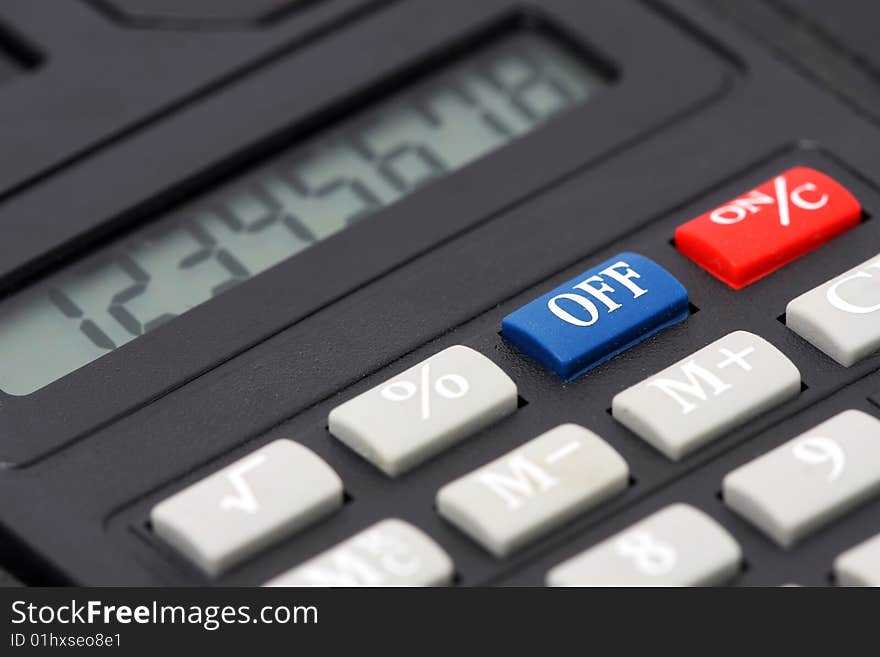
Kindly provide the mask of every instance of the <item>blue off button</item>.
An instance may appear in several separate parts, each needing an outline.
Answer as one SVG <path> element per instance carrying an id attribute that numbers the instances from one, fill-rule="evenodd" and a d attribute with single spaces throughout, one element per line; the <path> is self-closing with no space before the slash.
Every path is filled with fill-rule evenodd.
<path id="1" fill-rule="evenodd" d="M 566 381 L 572 380 L 585 372 L 688 316 L 689 306 L 687 291 L 670 273 L 648 258 L 629 252 L 619 254 L 538 298 L 504 318 L 502 325 L 502 336 Z"/>

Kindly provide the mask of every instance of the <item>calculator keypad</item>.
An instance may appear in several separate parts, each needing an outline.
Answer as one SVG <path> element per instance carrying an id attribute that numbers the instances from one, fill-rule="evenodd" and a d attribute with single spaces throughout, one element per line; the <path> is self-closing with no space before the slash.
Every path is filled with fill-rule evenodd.
<path id="1" fill-rule="evenodd" d="M 455 345 L 409 362 L 417 364 L 334 407 L 327 418 L 328 431 L 305 436 L 304 441 L 339 440 L 382 472 L 368 472 L 354 457 L 346 472 L 355 506 L 376 502 L 362 496 L 364 475 L 400 490 L 424 479 L 391 480 L 468 438 L 476 437 L 473 445 L 461 445 L 462 454 L 476 454 L 457 480 L 446 475 L 446 460 L 421 475 L 434 483 L 420 490 L 424 531 L 405 521 L 388 517 L 325 551 L 317 528 L 287 543 L 284 539 L 298 528 L 257 530 L 238 547 L 192 548 L 203 538 L 179 538 L 187 532 L 199 534 L 204 514 L 190 528 L 182 518 L 165 526 L 154 520 L 155 533 L 210 576 L 225 575 L 220 582 L 255 581 L 270 586 L 430 586 L 479 583 L 474 578 L 475 562 L 496 571 L 496 582 L 521 581 L 523 571 L 552 585 L 708 585 L 750 580 L 751 572 L 739 568 L 749 556 L 717 521 L 736 521 L 724 508 L 725 503 L 779 542 L 797 539 L 777 538 L 745 512 L 735 508 L 725 479 L 723 500 L 715 495 L 728 469 L 715 471 L 703 502 L 690 507 L 690 492 L 666 496 L 667 507 L 603 543 L 587 542 L 572 536 L 586 551 L 547 572 L 549 567 L 570 554 L 564 541 L 551 542 L 555 531 L 566 525 L 592 527 L 593 514 L 627 513 L 630 486 L 638 498 L 674 489 L 674 483 L 651 471 L 626 442 L 643 439 L 672 461 L 679 461 L 705 445 L 747 425 L 766 426 L 761 414 L 788 402 L 800 408 L 801 375 L 797 365 L 758 332 L 734 331 L 710 343 L 719 334 L 703 314 L 636 351 L 622 352 L 690 315 L 689 293 L 677 279 L 687 262 L 670 262 L 670 271 L 638 254 L 624 251 L 535 299 L 504 317 L 500 343 L 497 338 L 497 314 L 485 335 L 462 334 L 470 347 Z M 572 419 L 601 431 L 603 438 L 578 424 L 564 424 L 544 433 L 532 424 L 542 399 L 528 359 L 536 360 L 565 381 L 538 375 L 541 386 L 552 386 L 571 400 Z M 606 368 L 579 378 L 596 365 L 621 353 L 621 367 L 632 373 L 643 352 L 658 348 L 640 374 L 656 373 L 625 389 L 608 386 Z M 791 525 L 813 528 L 842 514 L 857 502 L 830 503 L 831 512 L 802 494 L 795 502 L 812 507 Z M 841 296 L 854 304 L 873 306 L 873 279 L 862 274 L 843 283 Z M 670 366 L 656 355 L 690 333 L 709 344 Z M 775 344 L 784 344 L 786 329 L 774 320 L 778 312 L 767 312 L 765 328 Z M 765 477 L 769 500 L 792 475 L 781 470 Z M 584 412 L 585 399 L 593 410 L 607 408 L 620 427 Z M 213 528 L 233 541 L 239 530 L 224 517 Z M 495 453 L 487 446 L 508 435 L 513 443 L 541 434 L 513 450 L 504 441 Z M 811 443 L 800 450 L 818 462 L 831 457 Z M 242 564 L 262 548 L 279 545 L 265 560 Z M 834 563 L 838 584 L 857 581 Z M 757 541 L 773 546 L 759 534 L 742 543 L 748 553 Z M 350 521 L 350 514 L 320 522 L 327 527 Z M 847 273 L 872 272 L 873 259 Z M 525 407 L 499 427 L 491 427 L 521 407 Z M 711 312 L 714 299 L 706 298 L 700 307 Z M 211 549 L 227 550 L 232 556 L 210 555 Z M 827 561 L 820 576 L 828 577 L 833 565 Z M 282 561 L 277 555 L 290 551 L 298 556 Z M 797 329 L 790 308 L 788 329 Z M 705 296 L 705 282 L 693 288 Z M 852 493 L 856 502 L 870 493 Z M 755 324 L 753 312 L 743 322 Z"/>
<path id="2" fill-rule="evenodd" d="M 709 586 L 724 583 L 736 574 L 742 561 L 741 549 L 731 535 L 715 521 L 703 512 L 687 504 L 675 504 L 659 511 L 623 531 L 552 569 L 546 577 L 548 586 L 636 586 Z"/>
<path id="3" fill-rule="evenodd" d="M 839 414 L 777 448 L 728 474 L 723 481 L 724 500 L 727 505 L 760 529 L 779 545 L 788 548 L 873 495 L 880 493 L 880 421 L 861 411 L 849 410 Z"/>
<path id="4" fill-rule="evenodd" d="M 454 570 L 452 562 L 444 550 L 424 532 L 402 520 L 392 518 L 381 521 L 325 552 L 267 582 L 264 586 L 281 587 L 324 586 L 335 587 L 395 587 L 442 586 L 450 583 Z"/>
<path id="5" fill-rule="evenodd" d="M 786 322 L 789 328 L 839 363 L 847 367 L 855 364 L 880 350 L 880 254 L 869 260 L 792 300 L 786 308 Z"/>
<path id="6" fill-rule="evenodd" d="M 515 411 L 518 404 L 516 384 L 487 357 L 468 347 L 457 345 L 446 349 L 399 375 L 333 409 L 328 417 L 329 432 L 391 477 L 400 475 L 434 455 Z"/>
<path id="7" fill-rule="evenodd" d="M 760 414 L 797 396 L 801 388 L 801 374 L 791 361 L 770 343 L 758 336 L 745 331 L 735 331 L 664 370 L 616 395 L 612 402 L 612 416 L 671 459 L 678 460 L 722 434 Z"/>
<path id="8" fill-rule="evenodd" d="M 622 492 L 628 485 L 629 468 L 621 456 L 601 438 L 585 428 L 566 423 L 535 438 L 521 447 L 441 488 L 437 495 L 437 508 L 440 513 L 497 557 L 504 557 L 580 513 Z"/>
<path id="9" fill-rule="evenodd" d="M 290 440 L 280 439 L 267 445 L 166 499 L 153 508 L 150 517 L 155 532 L 209 576 L 216 576 L 262 549 L 308 525 L 339 508 L 343 501 L 343 483 L 333 470 L 309 449 Z"/>

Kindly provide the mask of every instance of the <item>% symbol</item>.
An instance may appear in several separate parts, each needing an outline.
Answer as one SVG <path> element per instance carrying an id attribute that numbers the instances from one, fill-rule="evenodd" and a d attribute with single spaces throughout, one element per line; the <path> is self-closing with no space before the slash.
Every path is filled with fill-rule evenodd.
<path id="1" fill-rule="evenodd" d="M 384 399 L 394 402 L 403 402 L 412 398 L 418 393 L 420 394 L 421 410 L 421 417 L 424 421 L 431 416 L 431 402 L 432 390 L 440 397 L 447 399 L 457 399 L 466 395 L 469 390 L 469 384 L 466 378 L 457 374 L 449 374 L 441 376 L 432 382 L 430 375 L 430 364 L 423 364 L 420 370 L 420 385 L 404 380 L 395 381 L 385 386 L 380 393 Z"/>
<path id="2" fill-rule="evenodd" d="M 774 197 L 755 189 L 746 195 L 718 208 L 711 213 L 710 218 L 714 223 L 726 225 L 735 224 L 760 211 L 761 206 L 768 206 L 777 205 L 777 215 L 780 225 L 786 227 L 791 225 L 791 206 L 807 211 L 816 211 L 826 206 L 830 200 L 827 193 L 818 194 L 818 186 L 811 182 L 805 182 L 790 190 L 788 181 L 784 175 L 778 175 L 773 180 Z"/>

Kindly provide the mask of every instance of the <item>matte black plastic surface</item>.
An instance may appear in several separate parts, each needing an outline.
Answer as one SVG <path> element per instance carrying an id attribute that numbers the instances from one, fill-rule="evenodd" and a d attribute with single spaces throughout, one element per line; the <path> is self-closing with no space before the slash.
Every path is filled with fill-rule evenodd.
<path id="1" fill-rule="evenodd" d="M 0 392 L 0 431 L 8 436 L 0 445 L 0 462 L 21 466 L 144 404 L 278 332 L 439 243 L 473 227 L 571 171 L 607 155 L 724 90 L 723 68 L 716 60 L 699 57 L 699 50 L 654 16 L 626 6 L 614 13 L 600 11 L 576 0 L 553 0 L 542 3 L 541 24 L 555 27 L 579 48 L 600 52 L 625 74 L 595 101 L 576 108 L 529 135 L 358 224 L 60 380 L 26 397 L 13 397 Z M 103 195 L 85 209 L 58 206 L 63 193 L 36 198 L 38 208 L 7 204 L 8 225 L 15 237 L 0 244 L 0 263 L 38 251 L 49 259 L 51 246 L 64 241 L 73 231 L 102 230 L 96 223 L 120 213 L 116 226 L 142 220 L 180 198 L 176 190 L 154 201 L 159 189 L 173 187 L 181 178 L 202 175 L 208 185 L 235 164 L 227 161 L 236 153 L 224 139 L 222 156 L 209 151 L 218 133 L 228 132 L 234 116 L 247 116 L 234 147 L 263 142 L 262 153 L 291 144 L 305 132 L 301 123 L 320 107 L 327 107 L 324 121 L 349 107 L 362 107 L 362 100 L 418 73 L 433 60 L 453 53 L 502 29 L 513 29 L 518 11 L 506 0 L 447 5 L 424 0 L 410 0 L 385 19 L 362 23 L 351 35 L 339 35 L 332 48 L 348 53 L 335 76 L 313 74 L 329 46 L 279 61 L 272 69 L 251 75 L 244 91 L 238 86 L 187 109 L 193 123 L 164 122 L 156 129 L 186 131 L 150 135 L 143 148 L 166 150 L 171 142 L 185 153 L 145 176 L 134 140 L 121 147 L 112 169 L 127 182 L 137 169 L 140 186 L 151 183 L 141 196 Z M 616 33 L 639 28 L 647 34 L 637 44 L 616 39 Z M 285 86 L 284 79 L 313 79 L 316 87 L 308 94 L 304 85 Z M 116 183 L 102 170 L 102 179 L 75 183 L 93 188 Z M 637 54 L 649 40 L 659 55 L 645 59 Z M 34 232 L 34 211 L 45 219 L 43 230 Z M 397 20 L 414 25 L 403 39 Z M 254 99 L 271 99 L 258 115 Z M 356 55 L 363 50 L 372 53 L 369 61 Z M 65 222 L 53 218 L 64 211 Z M 664 92 L 674 84 L 677 94 Z M 580 136 L 572 149 L 572 134 Z"/>
<path id="2" fill-rule="evenodd" d="M 461 584 L 541 584 L 549 567 L 667 503 L 683 500 L 705 509 L 740 540 L 749 564 L 734 584 L 826 584 L 836 554 L 880 530 L 880 499 L 870 502 L 789 552 L 780 549 L 725 509 L 717 495 L 724 473 L 843 409 L 856 407 L 880 416 L 869 396 L 880 391 L 880 357 L 844 369 L 797 337 L 779 320 L 789 299 L 876 254 L 880 243 L 879 128 L 695 0 L 615 1 L 550 0 L 530 9 L 586 51 L 608 59 L 620 79 L 603 97 L 278 267 L 35 395 L 30 405 L 0 398 L 0 456 L 20 466 L 0 469 L 0 527 L 17 554 L 27 553 L 29 580 L 101 584 L 194 584 L 205 580 L 155 538 L 146 522 L 152 504 L 275 437 L 292 437 L 313 449 L 339 472 L 350 499 L 340 513 L 266 551 L 220 579 L 219 584 L 257 584 L 384 517 L 399 516 L 424 529 L 451 553 Z M 8 291 L 127 225 L 144 220 L 252 160 L 313 130 L 522 12 L 523 3 L 501 0 L 456 3 L 422 0 L 375 3 L 329 0 L 286 14 L 261 30 L 171 33 L 123 28 L 87 3 L 50 3 L 103 46 L 67 37 L 45 2 L 15 2 L 0 9 L 0 16 L 47 54 L 43 67 L 0 85 L 0 139 L 8 138 L 18 156 L 0 159 L 0 219 L 10 236 L 0 242 L 0 287 Z M 432 503 L 440 486 L 564 421 L 580 422 L 608 440 L 629 462 L 635 482 L 626 493 L 506 560 L 495 559 L 437 516 Z M 456 342 L 474 347 L 497 362 L 518 384 L 524 404 L 515 414 L 398 479 L 390 480 L 327 433 L 326 420 L 330 408 Z M 690 318 L 566 385 L 509 347 L 498 335 L 501 317 L 543 292 L 622 250 L 641 252 L 666 268 L 687 287 L 696 311 Z M 785 352 L 801 370 L 806 388 L 800 396 L 675 465 L 614 421 L 607 411 L 614 393 L 735 329 L 755 331 Z M 674 227 L 794 163 L 818 167 L 847 186 L 865 206 L 866 220 L 847 234 L 741 291 L 733 291 L 679 254 L 671 243 Z M 94 77 L 117 105 L 73 90 Z M 121 51 L 102 77 L 92 73 L 101 48 Z M 132 77 L 128 62 L 142 61 L 144 75 Z"/>
<path id="3" fill-rule="evenodd" d="M 261 24 L 276 19 L 283 14 L 323 0 L 248 0 L 244 3 L 240 0 L 90 0 L 122 24 L 137 29 L 223 29 L 257 27 Z"/>

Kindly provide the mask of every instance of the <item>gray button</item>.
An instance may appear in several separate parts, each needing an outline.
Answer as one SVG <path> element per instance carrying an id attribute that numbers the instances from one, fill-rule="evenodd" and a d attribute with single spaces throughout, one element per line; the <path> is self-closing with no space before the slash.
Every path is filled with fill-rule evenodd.
<path id="1" fill-rule="evenodd" d="M 841 554 L 834 562 L 834 572 L 838 585 L 853 587 L 880 587 L 880 533 Z"/>
<path id="2" fill-rule="evenodd" d="M 343 485 L 336 473 L 321 459 L 306 447 L 292 441 L 283 439 L 275 441 L 166 499 L 152 509 L 151 520 L 155 532 L 209 575 L 217 575 L 263 548 L 317 520 L 341 506 L 343 499 Z"/>
<path id="3" fill-rule="evenodd" d="M 672 460 L 679 460 L 697 448 L 766 411 L 798 395 L 801 388 L 800 373 L 787 357 L 761 337 L 745 331 L 735 331 L 660 372 L 616 395 L 612 402 L 613 417 L 663 453 Z"/>
<path id="4" fill-rule="evenodd" d="M 724 500 L 727 505 L 763 531 L 782 547 L 790 547 L 807 535 L 840 516 L 865 499 L 880 492 L 880 421 L 861 411 L 847 410 L 728 474 L 723 481 Z"/>
<path id="5" fill-rule="evenodd" d="M 496 556 L 503 557 L 576 515 L 623 491 L 628 485 L 629 468 L 618 453 L 599 437 L 578 425 L 566 424 L 544 433 L 521 447 L 443 487 L 437 494 L 437 506 L 440 513 Z"/>
<path id="6" fill-rule="evenodd" d="M 414 367 L 330 411 L 328 423 L 330 432 L 336 437 L 390 476 L 399 475 L 434 455 L 515 411 L 517 407 L 517 388 L 513 381 L 493 362 L 475 350 L 458 345 L 443 350 Z"/>
<path id="7" fill-rule="evenodd" d="M 267 582 L 265 586 L 286 587 L 316 586 L 327 587 L 394 587 L 441 586 L 449 583 L 453 575 L 453 564 L 447 554 L 426 534 L 410 524 L 398 519 L 385 519 L 340 544 L 297 567 Z"/>
<path id="8" fill-rule="evenodd" d="M 864 359 L 880 350 L 880 254 L 856 267 L 792 300 L 786 308 L 786 323 L 789 328 L 839 363 L 848 367 Z"/>
<path id="9" fill-rule="evenodd" d="M 742 557 L 740 547 L 728 532 L 702 511 L 685 504 L 675 504 L 651 515 L 625 530 L 552 569 L 547 576 L 547 584 L 551 586 L 710 586 L 724 583 L 737 573 Z"/>

